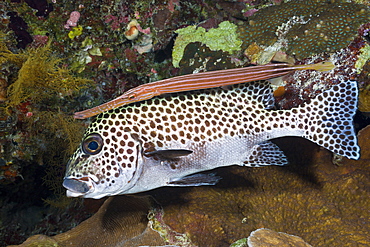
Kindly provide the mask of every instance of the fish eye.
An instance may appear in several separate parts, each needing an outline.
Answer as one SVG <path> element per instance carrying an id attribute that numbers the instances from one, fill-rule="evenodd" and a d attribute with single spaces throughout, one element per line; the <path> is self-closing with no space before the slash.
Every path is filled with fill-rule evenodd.
<path id="1" fill-rule="evenodd" d="M 128 96 L 129 100 L 132 100 L 136 98 L 136 94 L 132 94 Z"/>
<path id="2" fill-rule="evenodd" d="M 98 134 L 95 133 L 88 136 L 83 140 L 82 144 L 82 148 L 83 152 L 90 155 L 94 155 L 99 153 L 102 149 L 103 145 L 103 141 L 102 137 Z"/>

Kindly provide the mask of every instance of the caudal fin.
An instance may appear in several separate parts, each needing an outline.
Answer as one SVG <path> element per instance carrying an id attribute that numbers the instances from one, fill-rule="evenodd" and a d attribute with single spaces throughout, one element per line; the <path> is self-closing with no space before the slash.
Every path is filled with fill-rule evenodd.
<path id="1" fill-rule="evenodd" d="M 319 95 L 308 104 L 301 108 L 294 109 L 293 113 L 304 116 L 300 119 L 304 122 L 301 123 L 305 131 L 304 137 L 337 154 L 352 159 L 359 159 L 360 155 L 360 149 L 357 143 L 357 138 L 354 129 L 353 122 L 353 118 L 356 112 L 357 107 L 358 93 L 357 83 L 354 81 L 346 81 L 340 83 L 337 85 Z"/>

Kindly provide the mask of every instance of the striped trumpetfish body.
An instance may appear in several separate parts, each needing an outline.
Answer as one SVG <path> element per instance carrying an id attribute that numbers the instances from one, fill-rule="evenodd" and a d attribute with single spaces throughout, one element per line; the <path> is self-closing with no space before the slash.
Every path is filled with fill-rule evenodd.
<path id="1" fill-rule="evenodd" d="M 213 169 L 217 167 L 234 165 L 249 166 L 282 165 L 287 163 L 286 157 L 270 139 L 286 136 L 298 136 L 306 138 L 335 153 L 353 159 L 359 159 L 359 149 L 353 127 L 353 118 L 357 105 L 357 84 L 351 80 L 337 85 L 319 95 L 308 104 L 289 110 L 272 110 L 274 102 L 269 84 L 265 82 L 257 82 L 234 85 L 228 90 L 219 88 L 180 93 L 156 97 L 146 101 L 135 103 L 108 111 L 99 115 L 87 129 L 81 144 L 69 161 L 63 185 L 67 188 L 67 195 L 91 198 L 99 198 L 111 195 L 136 193 L 164 186 L 191 186 L 215 184 L 219 178 L 211 174 L 195 174 L 198 172 Z"/>

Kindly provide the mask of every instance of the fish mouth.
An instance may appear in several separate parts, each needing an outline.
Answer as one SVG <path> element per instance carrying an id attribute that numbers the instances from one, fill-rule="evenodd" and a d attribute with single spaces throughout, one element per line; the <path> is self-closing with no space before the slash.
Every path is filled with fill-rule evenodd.
<path id="1" fill-rule="evenodd" d="M 81 197 L 85 195 L 94 191 L 94 188 L 92 184 L 89 179 L 90 178 L 84 177 L 82 178 L 77 179 L 75 178 L 64 178 L 63 185 L 67 190 L 67 197 Z"/>

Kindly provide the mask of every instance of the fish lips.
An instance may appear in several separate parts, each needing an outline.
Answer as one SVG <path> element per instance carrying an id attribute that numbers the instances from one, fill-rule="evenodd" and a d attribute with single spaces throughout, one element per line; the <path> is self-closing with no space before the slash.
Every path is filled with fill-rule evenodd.
<path id="1" fill-rule="evenodd" d="M 65 177 L 63 182 L 63 186 L 67 189 L 67 197 L 84 197 L 86 194 L 91 193 L 94 191 L 94 187 L 89 178 L 88 177 L 78 178 L 79 179 Z"/>

